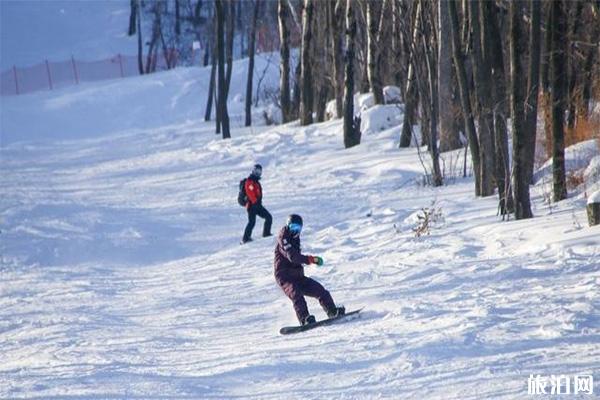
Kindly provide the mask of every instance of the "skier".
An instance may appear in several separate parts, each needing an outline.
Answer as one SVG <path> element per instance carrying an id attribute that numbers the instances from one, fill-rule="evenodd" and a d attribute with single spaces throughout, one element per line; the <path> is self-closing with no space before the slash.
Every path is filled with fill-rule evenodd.
<path id="1" fill-rule="evenodd" d="M 271 230 L 272 220 L 272 215 L 262 206 L 262 188 L 259 182 L 262 174 L 262 166 L 259 164 L 255 164 L 251 173 L 246 180 L 244 185 L 244 189 L 248 200 L 245 207 L 246 207 L 248 215 L 248 222 L 245 229 L 242 241 L 242 244 L 251 241 L 252 231 L 255 225 L 257 215 L 265 220 L 263 228 L 263 237 L 272 236 Z"/>
<path id="2" fill-rule="evenodd" d="M 324 265 L 321 257 L 301 254 L 300 238 L 303 222 L 299 215 L 293 214 L 288 217 L 286 225 L 279 232 L 275 249 L 274 266 L 275 279 L 284 292 L 292 301 L 296 315 L 301 325 L 316 323 L 315 317 L 309 313 L 304 296 L 316 297 L 330 319 L 345 314 L 345 308 L 336 306 L 329 292 L 317 281 L 305 276 L 303 264 L 315 264 L 319 266 Z"/>

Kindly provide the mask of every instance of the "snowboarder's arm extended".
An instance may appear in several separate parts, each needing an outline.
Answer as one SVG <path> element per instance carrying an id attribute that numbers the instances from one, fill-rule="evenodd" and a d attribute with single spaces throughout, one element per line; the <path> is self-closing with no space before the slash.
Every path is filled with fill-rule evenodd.
<path id="1" fill-rule="evenodd" d="M 294 264 L 310 264 L 310 256 L 307 256 L 300 253 L 299 249 L 294 246 L 290 243 L 284 238 L 280 242 L 280 246 L 281 252 L 288 260 Z"/>

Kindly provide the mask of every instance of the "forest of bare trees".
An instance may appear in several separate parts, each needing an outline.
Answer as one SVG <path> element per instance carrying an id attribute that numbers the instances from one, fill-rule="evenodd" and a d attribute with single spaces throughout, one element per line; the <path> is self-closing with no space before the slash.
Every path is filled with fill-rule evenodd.
<path id="1" fill-rule="evenodd" d="M 357 92 L 373 94 L 375 104 L 386 103 L 383 88 L 396 85 L 401 91 L 404 120 L 398 143 L 400 148 L 416 144 L 413 126 L 420 125 L 421 144 L 428 149 L 427 167 L 432 185 L 443 185 L 446 171 L 440 166 L 440 154 L 459 149 L 470 152 L 475 196 L 498 196 L 498 210 L 504 216 L 514 215 L 517 219 L 532 217 L 529 190 L 538 157 L 554 160 L 552 191 L 554 202 L 567 197 L 564 146 L 599 135 L 600 123 L 592 111 L 600 100 L 600 2 L 593 0 L 495 0 L 445 0 L 191 0 L 157 1 L 131 0 L 130 35 L 138 34 L 140 74 L 153 71 L 152 54 L 161 50 L 167 59 L 172 48 L 181 49 L 186 46 L 178 38 L 191 37 L 206 44 L 201 64 L 212 68 L 209 99 L 205 113 L 205 120 L 210 120 L 213 101 L 216 105 L 216 132 L 230 138 L 227 103 L 233 56 L 249 57 L 250 65 L 246 95 L 246 125 L 252 124 L 250 105 L 257 93 L 252 93 L 253 63 L 258 32 L 272 40 L 273 50 L 280 53 L 280 85 L 276 101 L 281 110 L 283 123 L 299 118 L 301 126 L 323 121 L 328 100 L 335 105 L 335 117 L 344 119 L 340 139 L 346 148 L 358 145 L 361 139 L 359 110 L 355 109 L 354 96 Z"/>

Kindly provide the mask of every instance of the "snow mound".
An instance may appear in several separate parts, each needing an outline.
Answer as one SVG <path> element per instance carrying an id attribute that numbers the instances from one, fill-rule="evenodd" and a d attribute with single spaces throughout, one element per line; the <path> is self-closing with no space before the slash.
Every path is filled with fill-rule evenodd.
<path id="1" fill-rule="evenodd" d="M 590 195 L 588 198 L 587 204 L 591 204 L 600 203 L 600 190 L 598 190 Z"/>
<path id="2" fill-rule="evenodd" d="M 361 130 L 363 134 L 371 134 L 383 131 L 402 124 L 403 120 L 403 107 L 396 104 L 391 104 L 389 105 L 382 105 L 373 107 L 364 111 L 361 115 L 362 120 L 361 123 Z"/>
<path id="3" fill-rule="evenodd" d="M 589 141 L 580 142 L 565 149 L 565 164 L 566 174 L 571 173 L 588 167 L 593 159 L 600 154 L 600 150 L 596 140 L 587 140 Z M 534 174 L 534 182 L 539 183 L 541 179 L 552 175 L 552 159 L 548 159 Z"/>

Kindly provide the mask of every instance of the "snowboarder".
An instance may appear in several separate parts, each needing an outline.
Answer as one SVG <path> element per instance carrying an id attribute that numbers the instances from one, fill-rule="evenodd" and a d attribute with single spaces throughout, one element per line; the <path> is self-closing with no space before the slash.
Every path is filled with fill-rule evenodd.
<path id="1" fill-rule="evenodd" d="M 299 215 L 293 214 L 287 218 L 287 223 L 279 232 L 275 249 L 274 266 L 275 279 L 286 295 L 292 300 L 295 312 L 300 324 L 304 325 L 316 322 L 315 316 L 309 314 L 304 296 L 317 298 L 320 304 L 330 318 L 345 314 L 345 308 L 336 306 L 329 292 L 317 281 L 305 276 L 303 264 L 315 264 L 319 266 L 324 265 L 321 257 L 301 254 L 300 237 L 303 221 Z"/>
<path id="2" fill-rule="evenodd" d="M 251 173 L 245 181 L 244 186 L 244 190 L 247 197 L 247 202 L 245 206 L 248 214 L 248 222 L 245 229 L 242 241 L 242 244 L 251 241 L 252 231 L 255 225 L 257 215 L 265 220 L 263 228 L 263 237 L 272 236 L 271 230 L 272 220 L 272 215 L 262 206 L 262 188 L 259 181 L 260 181 L 262 174 L 262 166 L 259 164 L 255 164 Z"/>

